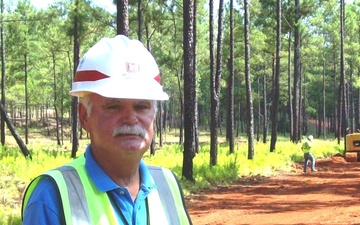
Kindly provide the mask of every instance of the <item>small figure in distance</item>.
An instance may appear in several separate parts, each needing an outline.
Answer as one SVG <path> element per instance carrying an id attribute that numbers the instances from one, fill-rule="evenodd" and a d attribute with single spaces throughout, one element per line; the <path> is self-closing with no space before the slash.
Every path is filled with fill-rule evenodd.
<path id="1" fill-rule="evenodd" d="M 315 168 L 315 158 L 311 151 L 311 149 L 313 145 L 312 140 L 313 142 L 313 136 L 311 135 L 309 135 L 302 145 L 301 148 L 304 154 L 304 163 L 303 172 L 306 173 L 308 161 L 312 162 L 311 163 L 311 171 L 313 172 L 317 171 Z"/>
<path id="2" fill-rule="evenodd" d="M 68 164 L 47 172 L 35 178 L 28 187 L 23 200 L 22 215 L 23 225 L 118 225 L 122 224 L 135 225 L 188 225 L 192 224 L 186 208 L 182 190 L 175 175 L 168 169 L 157 166 L 148 166 L 142 159 L 144 153 L 148 151 L 154 135 L 154 125 L 157 109 L 157 101 L 168 100 L 168 95 L 164 92 L 160 83 L 160 73 L 154 58 L 141 42 L 130 39 L 122 35 L 111 38 L 103 38 L 88 50 L 78 65 L 70 96 L 80 97 L 78 110 L 80 124 L 90 135 L 90 143 L 83 154 Z"/>

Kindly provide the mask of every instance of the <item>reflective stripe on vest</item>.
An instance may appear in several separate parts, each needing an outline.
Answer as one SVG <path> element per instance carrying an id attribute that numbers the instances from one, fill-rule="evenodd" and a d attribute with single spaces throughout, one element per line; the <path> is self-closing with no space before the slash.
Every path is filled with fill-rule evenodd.
<path id="1" fill-rule="evenodd" d="M 99 192 L 95 186 L 88 177 L 84 165 L 85 159 L 82 155 L 67 166 L 60 167 L 56 170 L 52 170 L 45 174 L 53 178 L 58 187 L 62 202 L 65 220 L 67 225 L 86 224 L 110 224 L 119 225 L 118 218 L 107 194 L 102 192 Z M 149 224 L 174 225 L 182 225 L 191 224 L 190 219 L 185 207 L 183 197 L 178 185 L 176 178 L 170 170 L 158 167 L 148 166 L 149 170 L 155 182 L 160 189 L 151 191 L 147 199 L 148 203 L 148 218 Z M 28 199 L 40 178 L 39 176 L 30 184 L 25 197 L 23 208 L 25 207 Z"/>

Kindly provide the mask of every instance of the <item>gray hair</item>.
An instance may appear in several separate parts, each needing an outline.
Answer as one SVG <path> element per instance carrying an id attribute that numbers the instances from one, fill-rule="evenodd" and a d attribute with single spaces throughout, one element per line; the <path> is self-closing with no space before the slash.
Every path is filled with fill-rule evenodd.
<path id="1" fill-rule="evenodd" d="M 92 108 L 92 104 L 90 96 L 91 96 L 91 94 L 87 94 L 89 95 L 86 95 L 80 98 L 79 103 L 83 104 L 86 109 L 87 113 L 88 118 L 89 117 L 91 113 Z M 157 110 L 158 109 L 157 106 L 158 105 L 156 100 L 149 100 L 151 101 L 151 105 L 154 112 L 154 117 L 156 116 Z"/>
<path id="2" fill-rule="evenodd" d="M 91 113 L 92 107 L 92 103 L 90 98 L 91 94 L 87 94 L 89 95 L 86 95 L 80 98 L 79 103 L 83 104 L 86 109 L 87 113 L 88 118 L 89 117 Z"/>

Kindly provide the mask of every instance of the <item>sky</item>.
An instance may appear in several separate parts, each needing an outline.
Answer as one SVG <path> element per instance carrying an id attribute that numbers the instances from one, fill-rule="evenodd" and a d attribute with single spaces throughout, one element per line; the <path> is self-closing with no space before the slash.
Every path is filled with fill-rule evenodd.
<path id="1" fill-rule="evenodd" d="M 93 1 L 95 4 L 96 5 L 108 10 L 108 11 L 113 12 L 117 11 L 116 10 L 116 6 L 113 4 L 113 0 L 93 0 Z M 30 0 L 31 4 L 38 8 L 45 9 L 49 6 L 48 5 L 56 1 L 54 0 Z M 5 2 L 11 2 L 14 4 L 15 1 L 11 0 L 5 0 Z M 346 3 L 351 3 L 354 1 L 352 0 L 345 0 Z M 218 5 L 218 3 L 215 3 L 215 5 Z M 214 1 L 217 2 L 216 0 Z"/>
<path id="2" fill-rule="evenodd" d="M 112 11 L 116 11 L 116 9 L 115 5 L 112 4 L 113 0 L 93 0 L 93 2 L 97 5 L 102 7 L 106 9 L 110 9 Z M 45 9 L 48 5 L 55 1 L 56 0 L 30 0 L 30 1 L 34 6 Z M 351 3 L 354 1 L 352 0 L 345 0 L 346 3 Z M 10 1 L 12 0 L 8 0 Z M 215 2 L 217 2 L 216 0 Z"/>
<path id="3" fill-rule="evenodd" d="M 110 11 L 110 12 L 114 12 L 116 11 L 116 7 L 113 3 L 113 0 L 93 0 L 94 4 Z M 55 0 L 29 0 L 31 4 L 40 9 L 46 9 L 51 3 L 55 2 Z M 13 5 L 15 1 L 11 0 L 5 0 L 5 2 L 12 2 Z"/>
<path id="4" fill-rule="evenodd" d="M 113 0 L 93 0 L 94 4 L 103 8 L 107 9 L 112 12 L 114 12 L 116 11 L 116 7 L 113 3 Z M 34 6 L 44 8 L 44 7 L 46 8 L 50 3 L 54 2 L 54 0 L 30 0 L 30 1 Z"/>

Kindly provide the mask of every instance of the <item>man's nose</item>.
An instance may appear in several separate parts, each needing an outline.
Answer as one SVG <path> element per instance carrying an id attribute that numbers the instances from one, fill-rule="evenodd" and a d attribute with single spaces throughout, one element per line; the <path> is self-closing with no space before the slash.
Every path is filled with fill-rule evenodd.
<path id="1" fill-rule="evenodd" d="M 138 121 L 137 115 L 136 111 L 132 108 L 126 108 L 121 112 L 122 116 L 121 114 L 121 119 L 123 123 L 134 124 Z"/>

